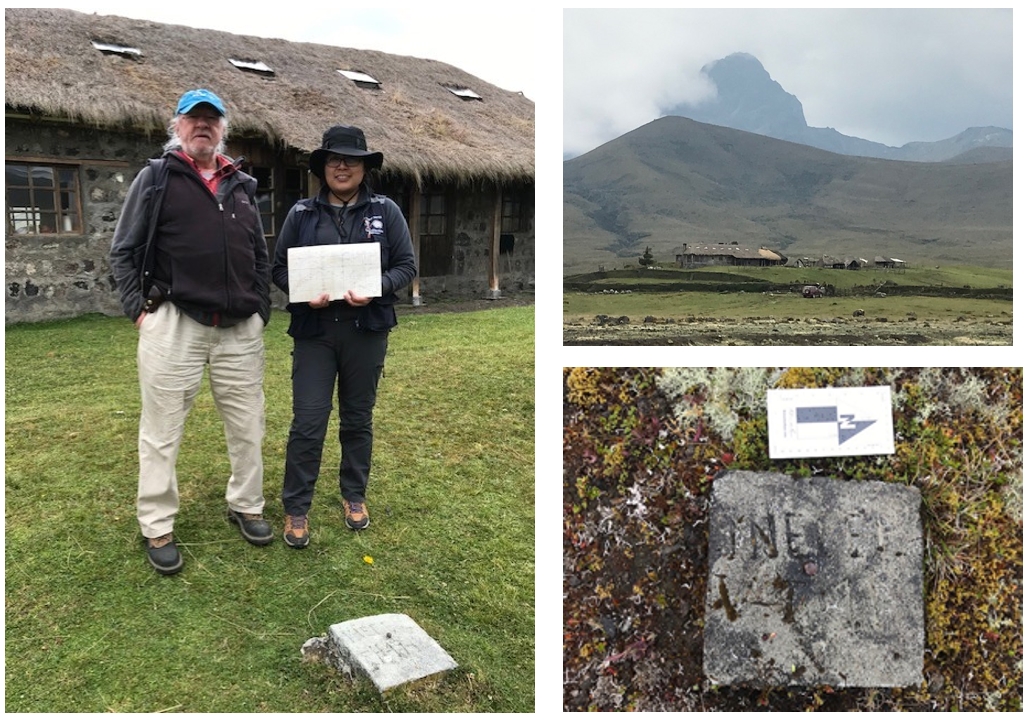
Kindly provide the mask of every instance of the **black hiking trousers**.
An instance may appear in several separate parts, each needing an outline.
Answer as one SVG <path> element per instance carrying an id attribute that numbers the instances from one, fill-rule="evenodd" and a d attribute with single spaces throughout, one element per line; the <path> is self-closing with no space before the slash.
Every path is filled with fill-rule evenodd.
<path id="1" fill-rule="evenodd" d="M 341 446 L 339 485 L 343 500 L 364 502 L 369 478 L 373 441 L 372 420 L 378 385 L 386 356 L 389 331 L 365 331 L 358 328 L 354 318 L 325 313 L 321 318 L 322 336 L 294 340 L 292 368 L 293 418 L 288 438 L 282 498 L 285 513 L 289 515 L 307 515 L 312 503 L 330 417 L 334 390 L 337 394 L 339 409 L 339 439 Z"/>

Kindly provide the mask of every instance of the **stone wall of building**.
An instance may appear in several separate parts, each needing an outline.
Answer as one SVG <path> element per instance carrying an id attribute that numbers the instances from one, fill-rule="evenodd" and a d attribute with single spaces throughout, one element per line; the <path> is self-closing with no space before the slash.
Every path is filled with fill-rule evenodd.
<path id="1" fill-rule="evenodd" d="M 477 190 L 457 191 L 454 221 L 454 256 L 450 275 L 420 278 L 420 296 L 425 299 L 456 297 L 483 298 L 489 290 L 490 246 L 493 232 L 492 219 L 496 200 L 492 191 Z M 514 239 L 512 252 L 500 254 L 498 266 L 499 284 L 501 292 L 533 291 L 535 284 L 535 223 L 531 220 L 527 231 L 513 233 Z"/>
<path id="2" fill-rule="evenodd" d="M 693 254 L 689 255 L 676 255 L 678 266 L 684 268 L 688 268 L 702 266 L 731 265 L 735 264 L 734 257 L 726 255 L 708 255 Z"/>
<path id="3" fill-rule="evenodd" d="M 71 125 L 53 125 L 7 120 L 6 127 L 6 161 L 77 166 L 82 214 L 82 234 L 38 235 L 5 234 L 5 323 L 39 321 L 73 317 L 88 313 L 120 314 L 121 310 L 108 263 L 110 243 L 128 187 L 147 157 L 159 147 L 163 140 L 124 133 L 97 132 Z"/>

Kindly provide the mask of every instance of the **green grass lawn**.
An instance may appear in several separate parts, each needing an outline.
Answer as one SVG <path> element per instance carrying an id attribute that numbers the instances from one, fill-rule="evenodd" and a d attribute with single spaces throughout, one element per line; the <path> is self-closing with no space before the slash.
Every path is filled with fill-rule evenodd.
<path id="1" fill-rule="evenodd" d="M 564 295 L 563 312 L 566 320 L 593 319 L 596 315 L 627 316 L 638 322 L 647 316 L 681 319 L 689 315 L 730 319 L 754 317 L 795 318 L 829 318 L 850 315 L 861 308 L 867 318 L 886 317 L 891 320 L 905 319 L 913 312 L 919 320 L 953 320 L 959 316 L 978 318 L 1011 319 L 1013 306 L 1011 298 L 976 298 L 957 295 L 908 295 L 892 289 L 893 285 L 962 289 L 983 289 L 1012 288 L 1012 270 L 961 266 L 909 268 L 902 272 L 869 269 L 854 271 L 811 268 L 765 267 L 713 267 L 693 271 L 667 268 L 654 271 L 634 269 L 571 277 L 566 280 L 576 283 L 576 290 L 568 289 Z M 788 285 L 800 283 L 834 285 L 837 295 L 811 300 L 782 289 Z M 751 290 L 749 279 L 780 286 L 779 292 L 761 292 L 765 285 Z M 884 297 L 875 296 L 867 290 L 882 285 Z M 856 285 L 867 288 L 863 294 L 851 294 Z M 621 290 L 607 295 L 602 290 Z"/>
<path id="2" fill-rule="evenodd" d="M 311 516 L 312 545 L 298 552 L 279 541 L 265 548 L 251 547 L 225 519 L 224 489 L 229 470 L 221 424 L 206 386 L 190 414 L 178 464 L 181 506 L 175 529 L 187 566 L 178 576 L 161 577 L 147 564 L 135 515 L 139 397 L 135 363 L 136 331 L 126 319 L 91 316 L 67 321 L 6 328 L 6 711 L 344 712 L 348 711 L 525 712 L 534 711 L 534 309 L 521 307 L 469 313 L 404 314 L 392 336 L 375 416 L 376 437 L 369 497 L 371 528 L 358 534 L 344 528 L 335 473 L 340 458 L 333 420 Z M 383 613 L 407 613 L 447 650 L 460 667 L 444 677 L 380 696 L 368 681 L 352 682 L 325 665 L 301 663 L 300 646 L 336 622 Z M 265 515 L 281 533 L 282 509 L 279 499 L 286 438 L 291 417 L 290 352 L 286 313 L 276 312 L 266 331 Z"/>
<path id="3" fill-rule="evenodd" d="M 768 267 L 762 268 L 735 267 L 726 269 L 735 274 L 775 283 L 803 282 L 832 284 L 838 288 L 875 285 L 888 281 L 901 286 L 934 286 L 983 288 L 1012 287 L 1013 273 L 1011 269 L 988 268 L 969 266 L 919 266 L 900 270 L 887 271 L 869 268 L 853 271 L 818 268 Z"/>
<path id="4" fill-rule="evenodd" d="M 656 284 L 687 280 L 711 282 L 737 282 L 745 278 L 777 284 L 802 283 L 816 283 L 831 284 L 840 289 L 848 289 L 857 286 L 877 285 L 886 282 L 902 286 L 933 286 L 983 288 L 1013 287 L 1013 270 L 1008 269 L 967 266 L 917 266 L 899 270 L 885 270 L 870 268 L 853 271 L 818 268 L 726 266 L 712 266 L 691 270 L 687 269 L 667 268 L 649 272 L 636 268 L 609 271 L 606 278 L 595 281 L 599 288 L 616 288 L 622 284 Z M 570 276 L 571 281 L 585 276 Z M 597 274 L 585 274 L 589 277 Z"/>
<path id="5" fill-rule="evenodd" d="M 851 317 L 854 310 L 863 309 L 867 318 L 886 317 L 893 321 L 906 319 L 913 312 L 919 320 L 953 320 L 960 316 L 980 319 L 991 318 L 1012 320 L 1013 302 L 1009 300 L 922 296 L 908 296 L 901 298 L 860 297 L 850 296 L 807 299 L 795 294 L 717 293 L 691 291 L 678 293 L 638 292 L 626 294 L 566 293 L 564 297 L 564 315 L 566 320 L 580 318 L 589 321 L 599 314 L 614 316 L 627 316 L 638 322 L 648 315 L 658 318 L 683 318 L 689 315 L 737 320 L 750 317 L 801 318 L 816 318 Z"/>

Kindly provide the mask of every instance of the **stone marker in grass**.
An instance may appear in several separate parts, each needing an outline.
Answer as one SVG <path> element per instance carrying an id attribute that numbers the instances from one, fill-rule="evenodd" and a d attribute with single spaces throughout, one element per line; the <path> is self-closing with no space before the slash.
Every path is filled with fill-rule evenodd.
<path id="1" fill-rule="evenodd" d="M 704 637 L 704 671 L 713 684 L 758 687 L 792 685 L 828 685 L 842 687 L 902 687 L 922 682 L 924 631 L 920 495 L 917 489 L 897 484 L 817 478 L 795 479 L 781 474 L 731 471 L 715 479 L 712 489 Z"/>
<path id="2" fill-rule="evenodd" d="M 381 693 L 401 685 L 454 669 L 457 665 L 441 646 L 408 616 L 401 614 L 384 614 L 337 623 L 331 626 L 328 635 L 309 639 L 302 648 L 302 655 L 309 660 L 320 660 L 331 664 L 349 675 L 357 674 L 367 677 Z"/>

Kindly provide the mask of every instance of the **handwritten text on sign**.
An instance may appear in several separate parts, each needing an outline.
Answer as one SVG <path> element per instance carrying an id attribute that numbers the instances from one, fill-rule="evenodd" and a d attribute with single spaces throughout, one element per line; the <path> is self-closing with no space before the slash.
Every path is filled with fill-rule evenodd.
<path id="1" fill-rule="evenodd" d="M 288 249 L 289 299 L 291 303 L 306 302 L 316 299 L 323 293 L 329 293 L 331 301 L 342 299 L 348 290 L 360 296 L 372 298 L 382 296 L 381 248 L 379 242 L 295 247 Z"/>

